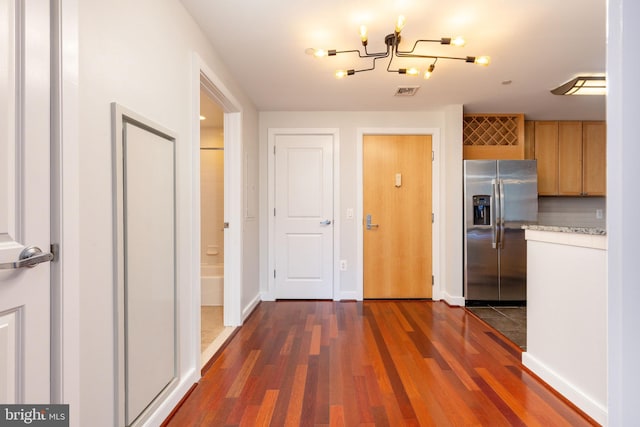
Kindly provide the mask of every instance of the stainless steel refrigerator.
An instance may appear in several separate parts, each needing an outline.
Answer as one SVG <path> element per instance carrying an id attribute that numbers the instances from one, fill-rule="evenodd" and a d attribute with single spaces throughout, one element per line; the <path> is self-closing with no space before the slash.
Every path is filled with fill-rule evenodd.
<path id="1" fill-rule="evenodd" d="M 464 291 L 467 304 L 478 302 L 526 302 L 526 243 L 521 225 L 536 222 L 538 209 L 537 194 L 537 168 L 535 160 L 465 160 L 464 165 Z"/>

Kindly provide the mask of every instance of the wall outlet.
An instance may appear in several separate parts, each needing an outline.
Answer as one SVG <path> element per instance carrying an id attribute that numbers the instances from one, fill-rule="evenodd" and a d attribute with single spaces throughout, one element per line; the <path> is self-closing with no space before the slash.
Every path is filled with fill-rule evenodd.
<path id="1" fill-rule="evenodd" d="M 603 210 L 601 209 L 596 209 L 596 218 L 599 219 L 603 219 Z"/>
<path id="2" fill-rule="evenodd" d="M 340 263 L 340 270 L 342 271 L 346 271 L 347 269 L 347 260 L 341 260 Z"/>

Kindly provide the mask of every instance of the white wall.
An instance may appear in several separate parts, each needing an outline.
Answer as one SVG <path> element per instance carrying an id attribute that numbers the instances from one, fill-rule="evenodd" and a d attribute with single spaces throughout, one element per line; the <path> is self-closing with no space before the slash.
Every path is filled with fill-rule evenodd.
<path id="1" fill-rule="evenodd" d="M 640 251 L 640 228 L 638 222 L 640 207 L 640 169 L 637 164 L 640 157 L 640 148 L 637 123 L 640 110 L 640 81 L 636 78 L 640 67 L 640 51 L 637 46 L 640 35 L 640 3 L 636 0 L 608 0 L 607 72 L 608 87 L 607 108 L 607 202 L 608 262 L 608 376 L 609 426 L 640 425 L 640 414 L 638 410 L 640 374 L 640 311 L 637 306 L 640 299 L 640 263 L 637 258 Z"/>
<path id="2" fill-rule="evenodd" d="M 440 265 L 434 267 L 434 272 L 440 272 L 436 279 L 447 283 L 440 283 L 441 289 L 446 291 L 443 297 L 453 304 L 460 304 L 462 300 L 462 232 L 461 206 L 462 200 L 462 106 L 452 106 L 442 111 L 380 112 L 260 112 L 260 249 L 261 290 L 266 291 L 268 282 L 268 192 L 267 185 L 268 128 L 339 128 L 339 141 L 340 211 L 336 220 L 341 221 L 338 248 L 340 259 L 346 259 L 350 268 L 340 274 L 340 293 L 348 295 L 357 291 L 357 219 L 346 219 L 346 210 L 351 207 L 357 212 L 357 158 L 358 130 L 365 128 L 436 128 L 440 130 L 440 151 L 441 160 L 439 201 L 440 209 L 436 225 L 441 238 Z"/>
<path id="3" fill-rule="evenodd" d="M 195 51 L 242 104 L 242 131 L 245 156 L 257 158 L 257 114 L 252 104 L 235 83 L 198 28 L 178 0 L 164 0 L 110 1 L 86 0 L 76 3 L 62 1 L 71 17 L 77 4 L 78 46 L 71 40 L 63 40 L 66 49 L 78 51 L 78 114 L 73 122 L 78 123 L 78 171 L 79 207 L 78 211 L 80 314 L 80 419 L 72 421 L 73 425 L 113 426 L 115 413 L 114 402 L 115 373 L 114 368 L 114 303 L 111 136 L 110 102 L 116 102 L 177 133 L 177 247 L 177 265 L 181 322 L 194 316 L 190 304 L 199 279 L 191 275 L 192 243 L 191 207 L 194 196 L 191 186 L 192 132 L 193 115 L 199 112 L 192 111 L 192 56 Z M 243 225 L 245 250 L 242 262 L 245 268 L 241 285 L 243 302 L 254 299 L 258 293 L 257 264 L 257 221 L 245 220 Z M 180 337 L 180 393 L 172 394 L 173 403 L 167 405 L 169 411 L 200 373 L 194 352 L 200 339 L 192 334 Z M 248 186 L 256 186 L 255 182 L 244 182 Z M 66 112 L 73 114 L 73 105 Z"/>
<path id="4" fill-rule="evenodd" d="M 205 148 L 224 148 L 223 128 L 200 128 L 200 141 L 201 145 L 200 156 L 201 234 L 201 256 L 200 261 L 202 265 L 215 265 L 224 263 L 224 233 L 223 229 L 224 217 L 224 151 L 207 149 Z"/>

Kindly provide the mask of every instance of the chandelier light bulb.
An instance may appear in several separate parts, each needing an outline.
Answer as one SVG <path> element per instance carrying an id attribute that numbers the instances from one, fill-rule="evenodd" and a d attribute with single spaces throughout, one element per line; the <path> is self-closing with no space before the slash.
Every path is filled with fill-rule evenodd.
<path id="1" fill-rule="evenodd" d="M 418 69 L 414 68 L 409 68 L 408 70 L 407 68 L 406 74 L 410 75 L 415 76 L 421 73 L 420 72 Z"/>
<path id="2" fill-rule="evenodd" d="M 360 35 L 363 45 L 366 45 L 368 40 L 367 33 L 367 29 L 365 25 L 361 25 L 360 28 Z"/>
<path id="3" fill-rule="evenodd" d="M 355 74 L 355 70 L 351 69 L 347 70 L 340 70 L 336 71 L 335 76 L 335 77 L 339 79 L 343 78 L 347 76 L 353 75 Z"/>
<path id="4" fill-rule="evenodd" d="M 464 38 L 460 36 L 458 36 L 451 40 L 451 44 L 457 47 L 461 47 L 465 45 L 466 42 Z"/>
<path id="5" fill-rule="evenodd" d="M 328 54 L 326 50 L 322 49 L 314 49 L 313 55 L 318 58 L 327 56 Z"/>
<path id="6" fill-rule="evenodd" d="M 395 26 L 395 31 L 398 35 L 401 32 L 405 25 L 405 21 L 406 21 L 405 17 L 402 15 L 400 15 L 397 20 L 396 27 Z"/>
<path id="7" fill-rule="evenodd" d="M 479 65 L 486 66 L 488 66 L 490 63 L 490 57 L 488 56 L 480 56 L 475 59 L 475 63 Z"/>
<path id="8" fill-rule="evenodd" d="M 431 64 L 428 69 L 424 74 L 424 78 L 427 79 L 429 79 L 431 76 L 434 70 L 435 66 L 435 64 Z"/>

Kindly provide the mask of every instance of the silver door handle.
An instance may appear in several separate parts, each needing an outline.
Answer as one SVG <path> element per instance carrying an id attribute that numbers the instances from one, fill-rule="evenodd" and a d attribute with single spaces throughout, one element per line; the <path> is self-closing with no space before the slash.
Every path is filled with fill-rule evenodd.
<path id="1" fill-rule="evenodd" d="M 327 219 L 328 220 L 321 221 L 320 224 L 323 225 L 330 225 L 332 221 Z"/>
<path id="2" fill-rule="evenodd" d="M 499 206 L 497 200 L 498 194 L 496 186 L 496 179 L 492 179 L 492 186 L 491 209 L 491 217 L 490 222 L 491 220 L 492 240 L 492 248 L 495 249 L 497 248 L 497 238 L 498 240 L 497 231 L 497 227 L 498 227 L 497 223 L 499 216 L 497 210 Z"/>
<path id="3" fill-rule="evenodd" d="M 372 222 L 371 214 L 368 214 L 366 217 L 366 229 L 370 230 L 370 229 L 379 227 L 379 225 L 377 224 L 372 224 L 371 220 Z"/>
<path id="4" fill-rule="evenodd" d="M 0 269 L 8 269 L 31 268 L 35 267 L 38 264 L 51 261 L 55 258 L 52 253 L 42 253 L 41 249 L 35 246 L 31 246 L 24 249 L 19 256 L 19 260 L 17 261 L 5 263 L 0 263 Z"/>
<path id="5" fill-rule="evenodd" d="M 504 249 L 505 217 L 505 200 L 504 183 L 502 179 L 499 180 L 500 196 L 500 224 L 499 247 Z"/>

